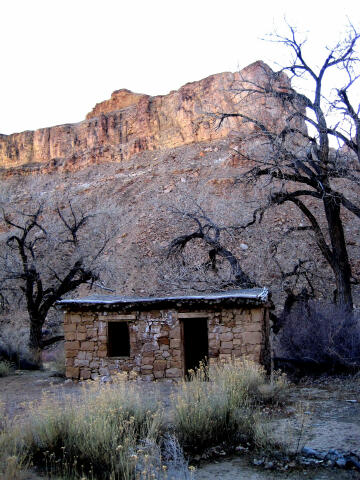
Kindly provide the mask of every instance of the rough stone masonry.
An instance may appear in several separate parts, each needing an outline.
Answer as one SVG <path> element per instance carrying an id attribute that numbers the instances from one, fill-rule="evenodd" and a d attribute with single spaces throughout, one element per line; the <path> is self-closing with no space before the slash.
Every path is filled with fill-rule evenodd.
<path id="1" fill-rule="evenodd" d="M 246 358 L 258 363 L 269 365 L 269 329 L 268 312 L 270 305 L 266 289 L 249 289 L 195 296 L 149 298 L 115 297 L 111 296 L 64 300 L 58 303 L 66 310 L 64 324 L 67 377 L 75 379 L 95 379 L 121 372 L 135 372 L 144 380 L 178 380 L 183 378 L 189 368 L 196 368 L 200 361 L 217 362 L 227 362 L 234 358 Z"/>

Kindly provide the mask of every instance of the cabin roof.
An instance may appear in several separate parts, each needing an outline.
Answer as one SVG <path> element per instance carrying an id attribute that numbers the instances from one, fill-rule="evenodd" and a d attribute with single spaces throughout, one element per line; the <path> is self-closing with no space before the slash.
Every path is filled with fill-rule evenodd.
<path id="1" fill-rule="evenodd" d="M 266 304 L 269 300 L 270 295 L 267 288 L 253 288 L 249 289 L 240 289 L 217 292 L 186 295 L 157 297 L 122 296 L 112 295 L 93 295 L 81 298 L 61 300 L 55 303 L 63 309 L 71 311 L 76 310 L 124 310 L 148 308 L 155 307 L 159 308 L 163 307 L 180 306 L 186 307 L 206 305 L 250 306 L 258 306 Z"/>

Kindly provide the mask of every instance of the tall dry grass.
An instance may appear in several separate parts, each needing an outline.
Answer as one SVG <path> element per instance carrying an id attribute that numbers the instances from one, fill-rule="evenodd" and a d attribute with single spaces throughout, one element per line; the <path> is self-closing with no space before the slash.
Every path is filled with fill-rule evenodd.
<path id="1" fill-rule="evenodd" d="M 154 397 L 143 394 L 136 384 L 120 380 L 114 385 L 104 385 L 100 387 L 95 383 L 85 386 L 80 397 L 65 403 L 44 396 L 40 404 L 29 407 L 31 420 L 25 429 L 24 442 L 27 446 L 35 463 L 43 465 L 52 474 L 59 473 L 71 476 L 72 472 L 92 478 L 133 479 L 135 474 L 137 461 L 145 450 L 140 446 L 155 444 L 159 438 L 162 421 L 161 416 L 162 412 Z"/>
<path id="2" fill-rule="evenodd" d="M 20 427 L 9 420 L 5 413 L 4 404 L 0 402 L 0 476 L 1 480 L 23 480 L 23 470 L 28 468 L 29 464 L 26 447 L 22 441 Z"/>
<path id="3" fill-rule="evenodd" d="M 32 463 L 42 468 L 49 478 L 118 480 L 183 479 L 192 479 L 192 473 L 184 456 L 184 448 L 188 453 L 225 442 L 233 446 L 243 443 L 259 449 L 268 449 L 272 443 L 268 436 L 261 408 L 264 403 L 279 403 L 286 396 L 287 382 L 280 376 L 269 382 L 262 368 L 248 362 L 235 362 L 229 365 L 217 366 L 209 369 L 204 366 L 191 374 L 190 380 L 180 383 L 171 405 L 174 424 L 170 428 L 163 418 L 163 408 L 156 395 L 144 390 L 141 382 L 127 380 L 121 375 L 115 376 L 113 384 L 100 385 L 96 382 L 86 382 L 77 396 L 63 394 L 56 397 L 45 394 L 39 403 L 28 405 L 27 420 L 21 424 L 21 429 L 10 425 L 3 419 L 0 432 L 1 472 L 6 480 L 22 478 L 16 476 L 24 465 Z"/>
<path id="4" fill-rule="evenodd" d="M 203 366 L 190 374 L 190 381 L 184 381 L 178 393 L 173 400 L 175 415 L 174 421 L 176 434 L 186 450 L 201 450 L 207 447 L 225 442 L 229 444 L 246 443 L 251 445 L 255 448 L 269 448 L 271 441 L 267 432 L 266 423 L 261 414 L 261 406 L 268 403 L 280 403 L 284 401 L 288 390 L 288 384 L 284 376 L 276 375 L 270 382 L 266 377 L 265 371 L 262 367 L 247 361 L 233 361 L 232 363 L 210 367 Z"/>

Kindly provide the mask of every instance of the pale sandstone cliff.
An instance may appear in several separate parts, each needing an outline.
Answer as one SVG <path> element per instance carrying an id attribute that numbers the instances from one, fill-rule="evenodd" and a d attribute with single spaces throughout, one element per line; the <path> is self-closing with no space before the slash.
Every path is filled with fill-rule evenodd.
<path id="1" fill-rule="evenodd" d="M 243 80 L 261 84 L 267 81 L 267 74 L 272 70 L 262 62 L 258 61 L 237 73 L 223 73 L 211 76 L 196 82 L 189 83 L 167 95 L 154 97 L 134 93 L 124 89 L 115 91 L 110 99 L 96 105 L 83 122 L 58 126 L 8 135 L 0 135 L 0 169 L 38 164 L 55 164 L 69 162 L 80 167 L 86 164 L 110 161 L 121 162 L 142 151 L 172 148 L 195 142 L 210 141 L 228 137 L 232 133 L 246 135 L 253 126 L 239 118 L 226 119 L 221 129 L 215 129 L 215 119 L 207 114 L 211 112 L 240 112 L 254 116 L 260 112 L 262 122 L 272 128 L 283 125 L 284 117 L 281 104 L 272 100 L 252 96 L 247 99 L 235 94 L 234 90 L 246 84 Z M 289 79 L 284 74 L 278 79 L 284 87 L 289 86 Z"/>

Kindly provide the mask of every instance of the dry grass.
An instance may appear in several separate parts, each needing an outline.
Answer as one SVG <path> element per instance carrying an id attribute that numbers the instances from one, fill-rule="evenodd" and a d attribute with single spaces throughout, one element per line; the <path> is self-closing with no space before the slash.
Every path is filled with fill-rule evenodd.
<path id="1" fill-rule="evenodd" d="M 29 463 L 27 457 L 26 450 L 21 440 L 21 434 L 20 429 L 12 424 L 10 424 L 8 419 L 4 413 L 4 405 L 0 402 L 0 478 L 3 480 L 23 480 L 23 470 L 27 468 Z"/>
<path id="2" fill-rule="evenodd" d="M 155 394 L 145 394 L 140 382 L 126 380 L 126 376 L 118 375 L 112 385 L 101 385 L 96 382 L 86 382 L 80 395 L 64 403 L 59 395 L 59 401 L 45 394 L 40 402 L 28 406 L 28 418 L 21 431 L 3 421 L 0 440 L 2 472 L 6 480 L 21 478 L 18 474 L 23 466 L 32 462 L 42 468 L 50 478 L 127 480 L 168 479 L 189 479 L 193 476 L 184 457 L 183 448 L 187 450 L 201 449 L 224 442 L 229 444 L 249 443 L 255 448 L 265 448 L 271 443 L 266 431 L 266 426 L 260 412 L 260 405 L 270 402 L 279 403 L 288 385 L 282 376 L 268 383 L 263 369 L 248 362 L 241 362 L 209 369 L 202 368 L 192 374 L 190 381 L 181 383 L 172 403 L 174 423 L 172 436 L 168 433 L 170 428 L 163 419 L 162 407 Z"/>
<path id="3" fill-rule="evenodd" d="M 20 315 L 20 320 L 14 321 L 13 323 L 7 322 L 1 323 L 0 342 L 0 356 L 13 364 L 16 368 L 27 369 L 35 369 L 36 366 L 32 360 L 27 345 L 29 332 L 27 328 L 24 327 L 22 321 L 23 319 Z"/>
<path id="4" fill-rule="evenodd" d="M 0 377 L 4 377 L 10 375 L 14 372 L 14 365 L 10 362 L 6 360 L 2 360 L 1 362 L 0 360 Z"/>
<path id="5" fill-rule="evenodd" d="M 83 476 L 99 478 L 130 479 L 134 477 L 140 446 L 144 444 L 155 444 L 159 436 L 161 423 L 161 411 L 154 398 L 141 395 L 141 391 L 135 384 L 124 381 L 120 378 L 115 385 L 105 385 L 100 387 L 95 383 L 85 386 L 79 399 L 65 405 L 60 405 L 45 396 L 40 405 L 30 406 L 31 419 L 25 431 L 24 442 L 28 447 L 35 462 L 42 465 L 53 474 L 61 473 L 71 477 L 72 473 L 77 472 Z"/>
<path id="6" fill-rule="evenodd" d="M 280 372 L 273 372 L 271 379 L 267 377 L 265 370 L 262 366 L 250 361 L 234 359 L 234 361 L 223 365 L 217 365 L 210 368 L 209 373 L 209 379 L 220 386 L 220 387 L 231 399 L 232 404 L 236 406 L 245 404 L 256 405 L 260 405 L 271 404 L 276 405 L 286 403 L 289 392 L 289 383 L 286 376 Z"/>
<path id="7" fill-rule="evenodd" d="M 49 364 L 50 364 L 50 368 L 54 373 L 54 375 L 61 377 L 65 377 L 66 375 L 65 354 L 64 350 L 57 352 L 53 359 Z"/>
<path id="8" fill-rule="evenodd" d="M 251 362 L 243 361 L 234 361 L 233 363 L 209 368 L 203 367 L 191 374 L 190 382 L 183 382 L 177 395 L 174 399 L 175 421 L 175 430 L 180 441 L 187 450 L 201 449 L 224 442 L 230 444 L 247 443 L 256 448 L 268 448 L 271 443 L 267 434 L 265 422 L 261 415 L 260 406 L 265 403 L 279 403 L 284 401 L 288 388 L 288 384 L 283 376 L 277 375 L 270 383 L 266 378 L 265 371 L 259 366 Z"/>

